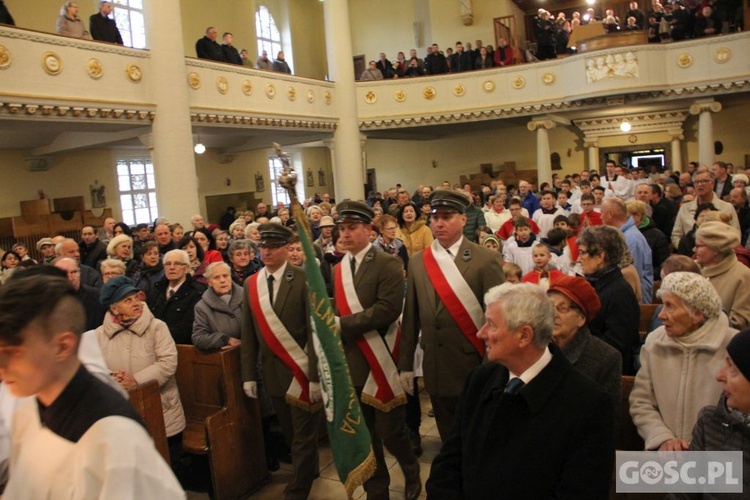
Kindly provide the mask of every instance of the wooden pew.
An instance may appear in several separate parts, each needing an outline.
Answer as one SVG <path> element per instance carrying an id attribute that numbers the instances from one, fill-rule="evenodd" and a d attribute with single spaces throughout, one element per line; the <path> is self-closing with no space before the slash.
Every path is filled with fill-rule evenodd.
<path id="1" fill-rule="evenodd" d="M 169 465 L 170 461 L 159 385 L 156 380 L 152 380 L 128 390 L 129 399 L 134 406 L 146 425 L 146 429 L 153 440 L 156 448 Z"/>
<path id="2" fill-rule="evenodd" d="M 258 489 L 270 480 L 266 464 L 258 401 L 244 396 L 240 375 L 240 347 L 235 347 L 224 351 L 212 352 L 201 351 L 190 345 L 178 345 L 178 366 L 176 378 L 187 422 L 183 440 L 183 451 L 208 456 L 212 485 L 215 499 L 243 498 Z"/>
<path id="3" fill-rule="evenodd" d="M 659 304 L 640 304 L 639 334 L 642 342 L 644 341 L 646 336 L 650 331 L 650 324 L 656 310 L 659 306 Z"/>

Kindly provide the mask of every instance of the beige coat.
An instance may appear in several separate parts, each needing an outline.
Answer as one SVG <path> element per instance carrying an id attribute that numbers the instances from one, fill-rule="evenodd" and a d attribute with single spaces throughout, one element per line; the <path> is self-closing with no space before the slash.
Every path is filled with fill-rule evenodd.
<path id="1" fill-rule="evenodd" d="M 397 228 L 396 237 L 404 241 L 409 257 L 427 247 L 433 242 L 434 238 L 430 229 L 423 220 L 418 220 L 413 223 L 412 227 L 408 230 L 404 225 Z"/>
<path id="2" fill-rule="evenodd" d="M 107 312 L 103 325 L 96 330 L 98 341 L 109 369 L 113 371 L 124 370 L 132 375 L 139 384 L 156 379 L 161 389 L 161 397 L 167 437 L 171 437 L 184 430 L 186 423 L 176 381 L 174 377 L 177 367 L 178 357 L 175 343 L 166 324 L 155 318 L 144 303 L 144 309 L 140 318 L 128 329 L 123 330 L 122 326 L 115 323 L 111 314 Z"/>
<path id="3" fill-rule="evenodd" d="M 681 338 L 681 343 L 668 336 L 662 325 L 648 336 L 640 354 L 641 367 L 636 376 L 635 382 L 629 398 L 631 415 L 639 433 L 644 439 L 646 449 L 656 449 L 665 441 L 676 438 L 689 441 L 700 410 L 705 406 L 716 404 L 722 392 L 722 385 L 715 381 L 716 374 L 723 365 L 726 354 L 726 346 L 737 331 L 729 327 L 727 316 L 721 312 L 719 317 L 708 321 L 697 330 Z"/>
<path id="4" fill-rule="evenodd" d="M 724 310 L 728 312 L 729 319 L 733 327 L 742 330 L 750 327 L 750 269 L 738 261 L 734 253 L 733 253 L 716 266 L 702 269 L 702 274 L 707 277 L 717 291 L 721 299 Z"/>
<path id="5" fill-rule="evenodd" d="M 694 227 L 695 223 L 694 218 L 698 203 L 697 199 L 695 199 L 680 206 L 673 228 L 671 236 L 671 241 L 674 248 L 678 248 L 680 239 Z M 722 213 L 730 214 L 732 217 L 730 225 L 740 231 L 739 221 L 736 211 L 731 204 L 723 201 L 714 192 L 713 198 L 711 203 Z"/>

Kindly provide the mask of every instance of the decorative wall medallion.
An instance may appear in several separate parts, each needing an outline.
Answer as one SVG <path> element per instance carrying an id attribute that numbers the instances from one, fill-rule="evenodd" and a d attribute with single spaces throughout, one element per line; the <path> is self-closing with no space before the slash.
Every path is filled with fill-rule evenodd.
<path id="1" fill-rule="evenodd" d="M 549 72 L 542 75 L 542 82 L 546 85 L 552 85 L 556 81 L 556 77 L 555 74 Z"/>
<path id="2" fill-rule="evenodd" d="M 600 56 L 586 60 L 586 77 L 587 83 L 593 83 L 604 79 L 623 78 L 637 78 L 639 75 L 638 62 L 634 52 L 630 51 L 623 53 L 609 54 L 605 56 Z"/>
<path id="3" fill-rule="evenodd" d="M 690 67 L 693 63 L 693 57 L 689 54 L 685 53 L 680 55 L 677 60 L 677 64 L 679 67 L 684 69 Z"/>
<path id="4" fill-rule="evenodd" d="M 88 74 L 91 78 L 96 80 L 100 79 L 103 75 L 103 67 L 101 63 L 98 59 L 92 58 L 87 63 L 87 70 Z"/>
<path id="5" fill-rule="evenodd" d="M 188 75 L 188 82 L 190 87 L 195 90 L 199 89 L 201 85 L 201 79 L 199 74 L 195 72 L 190 72 Z"/>
<path id="6" fill-rule="evenodd" d="M 714 59 L 717 63 L 722 64 L 727 62 L 732 58 L 732 54 L 730 49 L 726 47 L 719 47 L 714 53 Z"/>
<path id="7" fill-rule="evenodd" d="M 58 75 L 62 71 L 63 67 L 62 61 L 58 55 L 53 52 L 49 51 L 42 54 L 42 64 L 44 69 L 48 74 L 53 75 Z"/>
<path id="8" fill-rule="evenodd" d="M 465 87 L 461 84 L 459 84 L 454 86 L 453 91 L 454 95 L 460 97 L 464 95 L 466 91 Z"/>
<path id="9" fill-rule="evenodd" d="M 216 81 L 216 85 L 218 92 L 222 94 L 226 94 L 228 92 L 229 88 L 229 84 L 227 78 L 223 76 L 219 76 Z"/>
<path id="10" fill-rule="evenodd" d="M 375 103 L 377 100 L 377 96 L 373 91 L 369 91 L 365 94 L 364 99 L 366 103 L 371 104 Z"/>
<path id="11" fill-rule="evenodd" d="M 276 93 L 275 86 L 272 84 L 267 84 L 266 89 L 265 87 L 265 92 L 268 98 L 272 99 L 274 98 Z"/>
<path id="12" fill-rule="evenodd" d="M 432 86 L 425 87 L 425 88 L 423 92 L 423 97 L 428 100 L 433 100 L 436 96 L 436 91 Z"/>
<path id="13" fill-rule="evenodd" d="M 313 90 L 312 89 L 308 89 L 306 93 L 306 98 L 308 102 L 312 104 L 315 100 L 315 94 Z"/>
<path id="14" fill-rule="evenodd" d="M 287 96 L 290 101 L 294 101 L 296 98 L 296 90 L 293 86 L 289 86 L 287 89 Z"/>
<path id="15" fill-rule="evenodd" d="M 331 92 L 327 91 L 324 94 L 324 100 L 327 105 L 330 105 L 332 101 L 332 96 Z"/>
<path id="16" fill-rule="evenodd" d="M 397 90 L 394 94 L 394 99 L 398 102 L 403 102 L 405 101 L 407 96 L 405 91 L 401 90 Z"/>
<path id="17" fill-rule="evenodd" d="M 486 93 L 490 93 L 494 91 L 495 89 L 495 84 L 493 81 L 489 80 L 485 81 L 483 85 L 483 89 Z"/>
<path id="18" fill-rule="evenodd" d="M 523 88 L 525 85 L 525 79 L 521 76 L 516 76 L 511 81 L 513 88 L 518 89 L 516 90 Z"/>
<path id="19" fill-rule="evenodd" d="M 628 138 L 629 142 L 635 144 L 638 140 L 638 139 L 637 135 L 633 134 L 630 134 Z"/>
<path id="20" fill-rule="evenodd" d="M 142 78 L 142 73 L 140 67 L 134 64 L 130 64 L 126 66 L 125 71 L 128 78 L 131 82 L 135 83 L 139 83 Z"/>
<path id="21" fill-rule="evenodd" d="M 12 64 L 12 59 L 10 51 L 4 46 L 0 45 L 0 69 L 6 69 Z"/>
<path id="22" fill-rule="evenodd" d="M 244 94 L 249 96 L 251 94 L 253 89 L 252 84 L 249 80 L 244 80 L 242 84 L 242 90 Z"/>

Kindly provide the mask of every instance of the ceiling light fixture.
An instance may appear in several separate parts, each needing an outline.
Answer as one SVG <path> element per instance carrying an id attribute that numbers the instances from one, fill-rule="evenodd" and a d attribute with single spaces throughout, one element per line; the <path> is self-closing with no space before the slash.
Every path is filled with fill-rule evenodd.
<path id="1" fill-rule="evenodd" d="M 630 123 L 626 120 L 625 120 L 621 122 L 620 126 L 620 130 L 625 133 L 630 132 L 630 131 L 632 127 Z"/>

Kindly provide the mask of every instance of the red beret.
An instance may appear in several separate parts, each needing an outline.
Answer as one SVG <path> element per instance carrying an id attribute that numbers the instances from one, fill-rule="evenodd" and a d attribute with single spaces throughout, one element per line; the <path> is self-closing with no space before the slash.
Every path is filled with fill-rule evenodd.
<path id="1" fill-rule="evenodd" d="M 588 322 L 594 318 L 601 307 L 601 302 L 595 290 L 587 280 L 580 277 L 574 277 L 563 275 L 551 281 L 548 292 L 557 292 L 564 295 L 581 309 Z"/>

